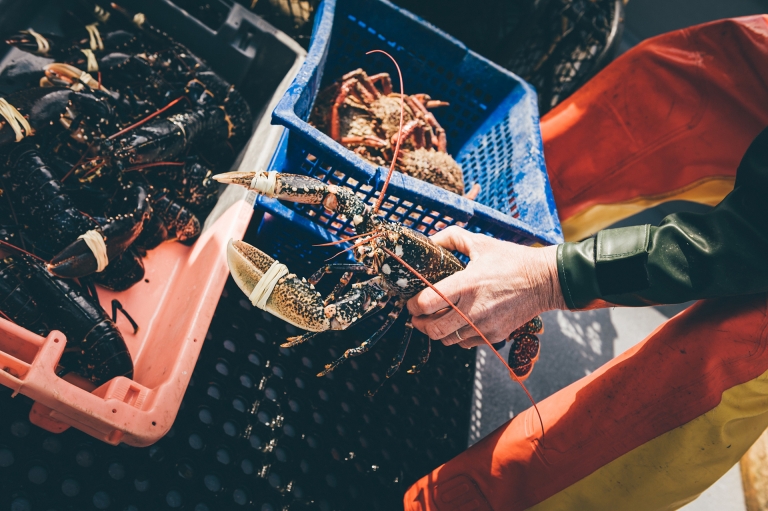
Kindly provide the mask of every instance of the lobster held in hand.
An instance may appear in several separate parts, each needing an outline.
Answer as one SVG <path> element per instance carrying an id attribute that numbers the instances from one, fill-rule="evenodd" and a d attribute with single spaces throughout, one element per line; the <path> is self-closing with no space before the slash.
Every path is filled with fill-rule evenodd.
<path id="1" fill-rule="evenodd" d="M 241 241 L 230 241 L 227 254 L 230 270 L 237 284 L 255 305 L 298 327 L 310 331 L 284 345 L 290 348 L 327 330 L 345 330 L 357 321 L 392 304 L 392 309 L 383 325 L 357 348 L 350 349 L 326 367 L 318 376 L 327 374 L 350 357 L 359 355 L 371 349 L 395 323 L 400 316 L 409 314 L 405 308 L 406 301 L 427 286 L 419 275 L 429 282 L 435 283 L 463 269 L 464 265 L 449 251 L 432 242 L 428 237 L 401 224 L 390 222 L 380 217 L 349 188 L 324 183 L 314 178 L 299 175 L 257 172 L 231 172 L 213 177 L 221 182 L 242 185 L 260 194 L 279 199 L 310 204 L 321 204 L 327 209 L 351 219 L 357 233 L 352 249 L 358 264 L 330 264 L 322 268 L 308 280 L 301 279 L 260 250 Z M 527 344 L 510 352 L 524 355 L 524 360 L 512 360 L 510 365 L 521 381 L 529 375 L 538 354 L 538 339 L 533 335 L 539 331 L 541 322 L 535 319 L 514 332 L 513 342 Z M 408 317 L 401 346 L 387 373 L 388 378 L 395 374 L 402 363 L 414 330 Z M 326 273 L 342 272 L 339 285 L 324 299 L 313 287 Z M 418 372 L 428 360 L 431 346 L 429 339 L 419 332 L 414 332 L 421 345 L 419 360 L 408 372 Z M 354 273 L 373 277 L 354 284 L 346 290 Z"/>

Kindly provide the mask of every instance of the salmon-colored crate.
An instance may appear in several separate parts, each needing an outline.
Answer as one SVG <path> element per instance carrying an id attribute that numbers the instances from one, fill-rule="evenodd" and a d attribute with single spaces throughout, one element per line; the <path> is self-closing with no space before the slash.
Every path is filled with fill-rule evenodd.
<path id="1" fill-rule="evenodd" d="M 159 440 L 172 426 L 187 387 L 228 274 L 224 250 L 229 239 L 242 237 L 251 218 L 253 197 L 240 187 L 230 186 L 223 193 L 213 211 L 207 219 L 202 234 L 192 247 L 170 242 L 150 251 L 145 259 L 145 280 L 118 294 L 99 287 L 99 299 L 107 311 L 116 297 L 140 326 L 136 334 L 124 317 L 119 316 L 117 322 L 132 357 L 134 365 L 134 378 L 117 377 L 96 388 L 86 380 L 71 374 L 59 378 L 54 371 L 68 341 L 63 333 L 53 330 L 45 339 L 7 320 L 0 320 L 0 383 L 36 401 L 30 413 L 30 422 L 57 434 L 72 426 L 107 443 L 116 445 L 122 442 L 134 446 L 148 446 Z M 235 167 L 241 170 L 267 168 L 284 128 L 270 125 L 270 115 L 306 57 L 304 50 L 285 35 L 270 27 L 272 37 L 278 37 L 294 60 L 287 63 L 288 71 L 261 112 L 253 111 L 257 120 L 254 133 Z"/>

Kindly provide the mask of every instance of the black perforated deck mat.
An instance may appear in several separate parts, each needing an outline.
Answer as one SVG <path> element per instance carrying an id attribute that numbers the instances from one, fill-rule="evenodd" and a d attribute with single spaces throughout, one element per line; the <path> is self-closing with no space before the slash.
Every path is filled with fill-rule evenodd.
<path id="1" fill-rule="evenodd" d="M 304 509 L 342 510 L 401 509 L 402 494 L 413 481 L 466 448 L 475 352 L 435 344 L 431 361 L 420 375 L 397 374 L 373 399 L 364 395 L 387 370 L 402 333 L 397 324 L 372 352 L 343 364 L 328 378 L 314 377 L 324 364 L 364 339 L 365 333 L 372 332 L 377 321 L 340 334 L 326 334 L 316 341 L 288 350 L 277 346 L 297 330 L 253 308 L 230 278 L 226 286 L 176 422 L 168 435 L 150 448 L 106 445 L 72 428 L 56 436 L 28 423 L 31 401 L 22 395 L 12 399 L 7 388 L 0 391 L 0 511 L 99 510 L 139 511 L 173 509 L 203 511 L 246 509 L 269 511 Z M 301 274 L 317 264 L 299 260 L 291 262 L 291 269 Z M 413 365 L 408 357 L 403 368 Z"/>

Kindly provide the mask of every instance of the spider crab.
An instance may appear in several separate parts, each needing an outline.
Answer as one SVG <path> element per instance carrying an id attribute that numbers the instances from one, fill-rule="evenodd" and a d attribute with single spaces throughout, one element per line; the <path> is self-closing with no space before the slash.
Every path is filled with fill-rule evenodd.
<path id="1" fill-rule="evenodd" d="M 464 196 L 464 181 L 461 167 L 447 152 L 447 140 L 445 131 L 429 109 L 449 105 L 425 94 L 405 95 L 404 126 L 400 127 L 400 94 L 392 93 L 392 83 L 388 72 L 369 76 L 361 69 L 356 69 L 319 93 L 316 107 L 312 115 L 311 122 L 334 139 L 374 164 L 385 166 L 392 159 L 397 141 L 401 138 L 401 148 L 398 155 L 396 168 L 406 174 Z M 481 189 L 476 183 L 465 197 L 475 199 Z"/>

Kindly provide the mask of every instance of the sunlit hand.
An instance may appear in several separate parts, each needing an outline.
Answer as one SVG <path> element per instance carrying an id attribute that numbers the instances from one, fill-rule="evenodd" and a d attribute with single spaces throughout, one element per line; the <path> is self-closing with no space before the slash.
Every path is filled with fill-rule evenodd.
<path id="1" fill-rule="evenodd" d="M 515 329 L 542 312 L 566 308 L 559 282 L 556 260 L 556 247 L 534 248 L 497 240 L 484 235 L 471 233 L 458 227 L 452 226 L 432 236 L 432 241 L 451 251 L 456 250 L 468 256 L 470 261 L 465 270 L 450 276 L 434 285 L 451 301 L 470 318 L 492 344 L 507 338 Z M 444 345 L 458 344 L 467 349 L 484 343 L 475 331 L 431 289 L 427 288 L 409 300 L 408 308 L 413 317 L 413 325 L 434 340 L 441 340 Z"/>

